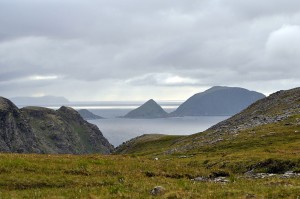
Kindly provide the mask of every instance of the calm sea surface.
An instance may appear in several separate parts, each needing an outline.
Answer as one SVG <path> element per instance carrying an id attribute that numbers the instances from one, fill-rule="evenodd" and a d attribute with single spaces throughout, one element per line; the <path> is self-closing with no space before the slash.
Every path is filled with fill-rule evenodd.
<path id="1" fill-rule="evenodd" d="M 105 137 L 115 146 L 117 146 L 130 139 L 144 134 L 149 134 L 156 133 L 160 134 L 179 135 L 188 135 L 200 132 L 205 130 L 211 126 L 229 117 L 225 116 L 210 116 L 188 117 L 165 118 L 157 119 L 132 119 L 118 118 L 118 116 L 123 116 L 130 111 L 143 103 L 124 103 L 117 102 L 119 103 L 97 103 L 93 104 L 89 103 L 81 104 L 73 104 L 67 105 L 77 109 L 87 109 L 95 114 L 106 118 L 107 119 L 93 120 L 89 120 L 90 123 L 97 125 L 102 132 Z M 181 102 L 162 102 L 161 105 L 168 113 L 176 109 Z M 47 106 L 50 108 L 56 109 L 60 107 L 54 106 Z"/>

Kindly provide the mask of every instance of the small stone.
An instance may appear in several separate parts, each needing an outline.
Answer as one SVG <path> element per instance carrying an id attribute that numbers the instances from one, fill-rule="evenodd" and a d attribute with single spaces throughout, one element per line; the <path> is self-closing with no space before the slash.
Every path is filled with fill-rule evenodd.
<path id="1" fill-rule="evenodd" d="M 257 197 L 253 194 L 247 194 L 246 197 L 246 199 L 256 198 Z"/>
<path id="2" fill-rule="evenodd" d="M 156 156 L 156 158 L 153 159 L 157 161 L 159 160 Z"/>
<path id="3" fill-rule="evenodd" d="M 161 186 L 157 186 L 153 188 L 150 193 L 153 195 L 161 195 L 165 193 L 165 188 Z"/>
<path id="4" fill-rule="evenodd" d="M 212 181 L 219 183 L 227 183 L 230 181 L 225 177 L 218 177 L 216 178 Z"/>
<path id="5" fill-rule="evenodd" d="M 205 177 L 201 176 L 199 177 L 197 177 L 191 180 L 201 182 L 206 182 L 209 180 Z"/>
<path id="6" fill-rule="evenodd" d="M 187 158 L 187 156 L 185 155 L 181 155 L 183 156 L 179 156 L 179 158 Z"/>

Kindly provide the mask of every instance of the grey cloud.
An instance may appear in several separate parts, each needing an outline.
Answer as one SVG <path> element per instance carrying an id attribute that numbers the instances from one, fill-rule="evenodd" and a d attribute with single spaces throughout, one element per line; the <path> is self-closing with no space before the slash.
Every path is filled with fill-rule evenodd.
<path id="1" fill-rule="evenodd" d="M 155 0 L 147 1 L 134 0 L 124 1 L 92 0 L 88 1 L 70 0 L 63 1 L 53 0 L 13 0 L 0 2 L 0 87 L 3 94 L 14 95 L 19 92 L 18 85 L 26 87 L 28 95 L 44 90 L 52 94 L 62 89 L 59 85 L 64 84 L 63 93 L 67 93 L 68 86 L 75 85 L 88 91 L 81 91 L 87 93 L 97 84 L 104 85 L 117 93 L 123 93 L 116 88 L 130 89 L 134 92 L 142 92 L 146 86 L 159 90 L 168 87 L 186 87 L 186 89 L 195 90 L 215 85 L 244 85 L 254 89 L 264 89 L 257 84 L 262 84 L 266 87 L 265 92 L 274 91 L 284 88 L 297 86 L 299 82 L 294 79 L 300 75 L 299 61 L 300 45 L 299 33 L 300 19 L 300 2 L 296 0 L 287 1 L 275 0 L 257 1 L 259 0 L 247 1 L 230 0 L 226 1 L 212 0 L 192 0 L 188 2 L 177 0 L 169 0 L 163 1 Z M 31 81 L 25 78 L 32 76 L 59 76 L 59 80 Z M 8 91 L 10 87 L 15 91 Z"/>

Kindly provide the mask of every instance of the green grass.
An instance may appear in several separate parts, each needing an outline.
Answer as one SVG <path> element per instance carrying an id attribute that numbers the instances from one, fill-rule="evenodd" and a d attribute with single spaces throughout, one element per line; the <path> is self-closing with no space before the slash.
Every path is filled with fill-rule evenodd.
<path id="1" fill-rule="evenodd" d="M 300 115 L 295 115 L 282 122 L 262 126 L 242 131 L 238 135 L 228 134 L 221 135 L 222 141 L 207 144 L 207 142 L 216 139 L 207 132 L 186 137 L 176 136 L 165 136 L 159 135 L 144 137 L 135 142 L 128 155 L 45 155 L 29 154 L 0 154 L 0 198 L 245 198 L 253 196 L 260 198 L 295 198 L 300 197 L 300 178 L 293 178 L 285 179 L 278 176 L 262 179 L 244 178 L 244 172 L 253 169 L 257 172 L 265 172 L 282 173 L 288 170 L 300 172 L 300 131 L 299 121 Z M 229 183 L 224 184 L 209 182 L 195 182 L 190 179 L 200 176 L 220 176 L 228 176 Z M 159 185 L 165 187 L 166 193 L 160 196 L 154 197 L 149 193 L 152 188 Z M 174 153 L 164 153 L 172 149 L 179 149 Z M 189 150 L 184 150 L 185 146 L 189 146 Z"/>
<path id="2" fill-rule="evenodd" d="M 196 156 L 185 158 L 163 156 L 157 161 L 152 158 L 145 156 L 141 157 L 137 156 L 136 157 L 116 155 L 109 156 L 93 155 L 80 156 L 70 155 L 40 155 L 0 154 L 0 198 L 152 198 L 149 192 L 154 186 L 159 185 L 164 186 L 167 192 L 159 198 L 244 198 L 250 194 L 254 194 L 260 198 L 296 198 L 300 193 L 300 180 L 296 178 L 294 179 L 283 179 L 276 177 L 268 179 L 251 179 L 239 178 L 240 175 L 231 173 L 231 182 L 227 184 L 223 184 L 208 182 L 195 182 L 190 180 L 191 178 L 204 175 L 209 176 L 215 169 L 207 168 L 207 164 L 211 163 L 216 160 L 200 156 Z"/>

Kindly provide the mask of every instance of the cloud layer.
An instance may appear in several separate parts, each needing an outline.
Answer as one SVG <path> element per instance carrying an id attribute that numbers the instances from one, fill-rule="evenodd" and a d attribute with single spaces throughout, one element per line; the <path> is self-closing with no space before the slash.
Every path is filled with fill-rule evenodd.
<path id="1" fill-rule="evenodd" d="M 230 0 L 226 1 L 212 0 L 193 0 L 189 1 L 171 0 L 162 1 L 156 0 L 141 1 L 137 0 L 120 1 L 114 0 L 92 0 L 88 1 L 70 0 L 63 1 L 53 0 L 12 0 L 0 2 L 0 88 L 2 96 L 10 97 L 24 95 L 28 96 L 42 93 L 46 95 L 61 95 L 74 100 L 142 100 L 150 98 L 163 99 L 184 99 L 195 93 L 214 85 L 240 86 L 267 93 L 299 86 L 300 66 L 300 1 L 292 0 L 285 2 L 281 0 L 251 1 Z"/>

